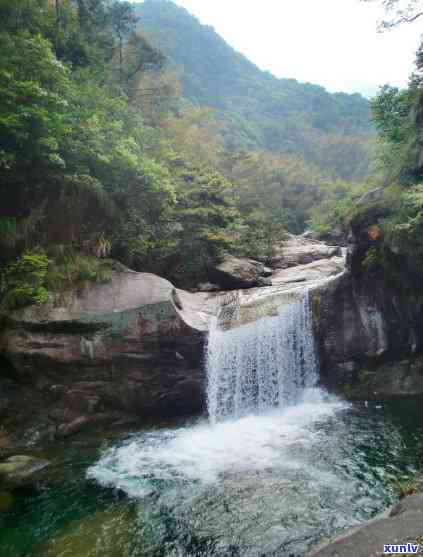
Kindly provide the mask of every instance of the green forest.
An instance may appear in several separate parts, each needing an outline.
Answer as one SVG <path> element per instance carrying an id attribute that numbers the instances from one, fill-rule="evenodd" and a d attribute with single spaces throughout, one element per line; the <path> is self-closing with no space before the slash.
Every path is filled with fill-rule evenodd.
<path id="1" fill-rule="evenodd" d="M 266 149 L 278 154 L 298 156 L 311 165 L 317 166 L 324 176 L 359 181 L 367 176 L 372 152 L 371 146 L 374 133 L 368 101 L 359 94 L 349 95 L 344 93 L 330 94 L 322 87 L 311 84 L 302 84 L 293 79 L 277 79 L 269 73 L 261 70 L 227 44 L 211 27 L 203 25 L 185 10 L 169 0 L 148 0 L 135 6 L 142 28 L 152 42 L 164 52 L 181 81 L 183 96 L 188 106 L 206 106 L 214 108 L 221 122 L 222 135 L 228 148 Z"/>
<path id="2" fill-rule="evenodd" d="M 387 242 L 407 244 L 411 254 L 422 253 L 423 192 L 420 185 L 423 163 L 421 126 L 423 115 L 422 77 L 417 69 L 403 92 L 386 85 L 371 105 L 361 95 L 329 94 L 322 87 L 277 79 L 261 71 L 229 47 L 211 28 L 204 27 L 184 10 L 165 0 L 149 0 L 140 5 L 108 0 L 0 0 L 0 215 L 1 289 L 3 302 L 11 307 L 46 301 L 50 291 L 106 280 L 116 260 L 136 270 L 161 274 L 177 285 L 192 288 L 207 275 L 207 267 L 228 252 L 266 261 L 287 232 L 300 233 L 310 226 L 324 237 L 343 233 L 355 210 L 354 200 L 373 188 L 384 185 L 391 194 Z M 373 262 L 387 257 L 377 252 Z"/>

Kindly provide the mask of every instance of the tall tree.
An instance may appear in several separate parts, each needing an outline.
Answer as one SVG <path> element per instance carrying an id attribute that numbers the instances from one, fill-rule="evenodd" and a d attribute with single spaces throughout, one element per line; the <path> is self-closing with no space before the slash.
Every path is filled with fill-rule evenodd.
<path id="1" fill-rule="evenodd" d="M 124 81 L 124 41 L 133 30 L 138 18 L 135 15 L 133 6 L 128 2 L 115 2 L 111 8 L 111 24 L 114 32 L 118 39 L 119 78 L 120 84 L 122 85 Z"/>

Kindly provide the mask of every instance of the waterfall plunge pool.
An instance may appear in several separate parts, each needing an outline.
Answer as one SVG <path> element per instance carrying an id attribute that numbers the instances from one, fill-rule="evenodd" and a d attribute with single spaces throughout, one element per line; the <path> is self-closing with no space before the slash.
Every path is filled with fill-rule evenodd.
<path id="1" fill-rule="evenodd" d="M 423 400 L 414 400 L 349 405 L 312 391 L 295 407 L 211 425 L 202 418 L 185 424 L 167 425 L 127 435 L 96 448 L 91 440 L 74 442 L 55 449 L 54 460 L 58 479 L 37 492 L 16 495 L 9 512 L 0 513 L 0 556 L 5 557 L 104 557 L 303 556 L 324 537 L 332 536 L 381 512 L 396 499 L 390 478 L 411 475 L 423 465 Z"/>
<path id="2" fill-rule="evenodd" d="M 0 555 L 5 557 L 242 557 L 303 556 L 320 541 L 374 516 L 395 500 L 391 479 L 406 474 L 411 475 L 422 467 L 423 455 L 422 403 L 406 401 L 386 404 L 350 405 L 318 389 L 318 364 L 315 356 L 310 305 L 307 290 L 270 313 L 243 323 L 238 307 L 226 308 L 227 316 L 218 318 L 210 334 L 207 361 L 209 418 L 179 426 L 161 427 L 133 434 L 102 448 L 99 456 L 81 459 L 81 449 L 64 460 L 65 476 L 37 494 L 15 502 L 7 513 L 0 516 Z"/>

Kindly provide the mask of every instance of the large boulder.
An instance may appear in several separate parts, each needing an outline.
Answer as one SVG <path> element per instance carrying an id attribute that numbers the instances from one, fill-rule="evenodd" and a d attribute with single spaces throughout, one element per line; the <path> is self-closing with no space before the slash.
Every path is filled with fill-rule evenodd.
<path id="1" fill-rule="evenodd" d="M 14 415 L 43 416 L 50 424 L 54 435 L 68 435 L 94 424 L 126 419 L 130 416 L 161 416 L 194 412 L 202 408 L 204 395 L 202 363 L 205 337 L 209 320 L 214 311 L 214 295 L 202 293 L 193 294 L 175 289 L 171 283 L 155 275 L 126 271 L 114 272 L 110 282 L 103 284 L 92 284 L 81 291 L 68 292 L 41 306 L 31 306 L 7 315 L 3 322 L 3 331 L 0 335 L 0 348 L 4 358 L 12 365 L 14 383 L 21 387 L 14 405 L 8 400 L 2 407 L 11 420 Z"/>
<path id="2" fill-rule="evenodd" d="M 271 259 L 270 263 L 271 267 L 278 269 L 283 269 L 311 263 L 315 261 L 327 259 L 336 256 L 342 256 L 342 248 L 339 246 L 330 246 L 320 241 L 311 238 L 306 235 L 302 236 L 288 235 L 282 244 L 275 249 L 275 254 Z"/>
<path id="3" fill-rule="evenodd" d="M 217 284 L 222 290 L 241 289 L 265 286 L 271 286 L 272 282 L 270 278 L 272 271 L 259 262 L 251 259 L 243 258 L 239 258 L 228 255 L 218 264 L 209 268 L 208 274 L 211 282 Z"/>

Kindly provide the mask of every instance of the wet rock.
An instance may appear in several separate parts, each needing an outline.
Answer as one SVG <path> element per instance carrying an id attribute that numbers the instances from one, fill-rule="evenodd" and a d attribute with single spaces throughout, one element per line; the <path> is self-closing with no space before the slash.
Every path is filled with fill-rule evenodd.
<path id="1" fill-rule="evenodd" d="M 49 466 L 49 462 L 45 460 L 27 455 L 15 455 L 0 463 L 0 480 L 2 484 L 6 486 L 17 487 L 33 484 L 37 478 L 37 473 Z"/>
<path id="2" fill-rule="evenodd" d="M 423 358 L 417 356 L 415 360 L 406 360 L 384 364 L 373 370 L 363 369 L 359 369 L 356 375 L 348 384 L 348 388 L 343 390 L 349 399 L 370 400 L 377 400 L 420 395 L 423 395 Z"/>
<path id="3" fill-rule="evenodd" d="M 239 258 L 232 256 L 226 256 L 224 260 L 219 264 L 210 268 L 208 272 L 211 282 L 216 283 L 222 290 L 239 289 L 266 286 L 271 286 L 272 282 L 269 278 L 269 269 L 260 262 L 244 258 Z"/>
<path id="4" fill-rule="evenodd" d="M 81 431 L 90 423 L 90 419 L 86 416 L 83 416 L 76 418 L 69 423 L 61 424 L 58 428 L 57 432 L 57 436 L 63 437 L 67 437 Z"/>

